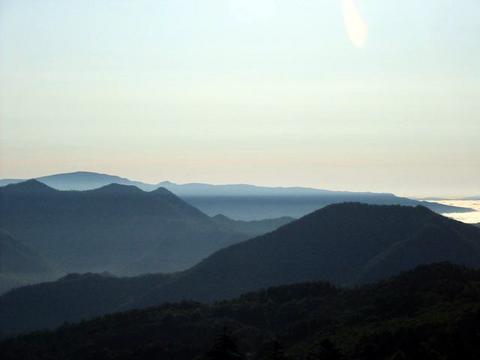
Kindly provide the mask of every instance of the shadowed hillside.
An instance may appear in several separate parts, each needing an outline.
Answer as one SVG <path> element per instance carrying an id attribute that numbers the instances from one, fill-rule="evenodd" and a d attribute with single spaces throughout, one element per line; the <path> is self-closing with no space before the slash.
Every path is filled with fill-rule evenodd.
<path id="1" fill-rule="evenodd" d="M 61 275 L 54 267 L 38 254 L 24 244 L 14 239 L 7 233 L 0 229 L 0 294 L 12 288 L 34 283 L 51 280 Z"/>
<path id="2" fill-rule="evenodd" d="M 116 277 L 107 273 L 97 274 L 88 273 L 84 274 L 70 274 L 56 281 L 23 287 L 9 292 L 0 298 L 0 320 L 2 332 L 19 332 L 44 328 L 55 327 L 67 321 L 78 321 L 107 313 L 113 312 L 119 307 L 130 301 L 136 296 L 147 291 L 153 287 L 164 284 L 175 278 L 176 274 L 153 274 L 127 278 Z"/>
<path id="3" fill-rule="evenodd" d="M 327 281 L 340 285 L 355 285 L 383 279 L 422 264 L 445 261 L 474 266 L 480 265 L 480 230 L 476 227 L 445 218 L 422 207 L 380 206 L 356 204 L 340 204 L 327 207 L 286 225 L 271 233 L 220 250 L 190 269 L 176 274 L 165 281 L 151 282 L 140 291 L 124 289 L 125 295 L 121 302 L 114 301 L 102 308 L 103 314 L 120 309 L 141 308 L 174 301 L 191 300 L 206 302 L 235 297 L 243 293 L 273 286 L 309 281 Z M 72 298 L 63 290 L 65 283 L 56 282 L 19 289 L 0 297 L 0 319 L 5 331 L 31 330 L 62 324 L 62 316 L 71 320 L 79 320 L 92 314 L 81 296 Z M 80 281 L 72 284 L 71 293 L 82 294 L 84 283 Z M 65 314 L 49 306 L 52 301 L 64 304 Z M 110 295 L 97 294 L 101 299 Z M 98 287 L 102 291 L 101 278 Z M 119 281 L 119 291 L 122 285 Z"/>
<path id="4" fill-rule="evenodd" d="M 247 236 L 218 226 L 207 216 L 162 187 L 149 193 L 132 186 L 113 184 L 97 189 L 88 191 L 61 191 L 55 190 L 36 180 L 29 181 L 0 188 L 0 202 L 2 206 L 2 215 L 0 219 L 0 227 L 8 231 L 16 238 L 41 253 L 48 259 L 53 259 L 64 272 L 110 271 L 119 274 L 137 274 L 149 272 L 177 271 L 188 267 L 222 247 L 247 238 Z"/>
<path id="5" fill-rule="evenodd" d="M 413 268 L 418 265 L 442 261 L 474 266 L 480 265 L 480 230 L 476 227 L 446 218 L 422 207 L 382 206 L 346 203 L 326 207 L 282 227 L 274 232 L 222 249 L 184 273 L 176 282 L 154 290 L 131 306 L 138 307 L 154 305 L 167 301 L 190 300 L 209 301 L 237 296 L 244 292 L 275 285 L 309 281 L 324 280 L 339 285 L 354 285 L 378 280 Z"/>
<path id="6" fill-rule="evenodd" d="M 166 359 L 178 360 L 227 358 L 234 351 L 239 358 L 258 359 L 328 359 L 358 360 L 425 359 L 472 360 L 480 358 L 480 272 L 446 264 L 438 264 L 420 267 L 390 280 L 350 290 L 338 289 L 326 283 L 306 283 L 272 288 L 211 305 L 192 303 L 169 304 L 145 310 L 114 314 L 76 325 L 65 325 L 55 332 L 41 332 L 0 342 L 0 355 L 4 360 L 72 359 L 131 359 L 135 360 Z"/>

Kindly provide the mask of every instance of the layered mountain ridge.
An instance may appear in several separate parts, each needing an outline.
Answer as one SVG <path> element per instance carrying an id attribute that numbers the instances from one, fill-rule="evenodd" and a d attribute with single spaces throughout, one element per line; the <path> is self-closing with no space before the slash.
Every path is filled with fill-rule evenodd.
<path id="1" fill-rule="evenodd" d="M 480 266 L 480 229 L 474 226 L 451 220 L 422 207 L 385 206 L 346 203 L 329 206 L 285 225 L 270 233 L 221 249 L 189 269 L 166 277 L 160 275 L 161 281 L 152 281 L 140 291 L 131 292 L 126 288 L 119 287 L 118 291 L 125 292 L 121 302 L 115 301 L 101 309 L 104 313 L 155 306 L 165 303 L 188 300 L 210 302 L 236 297 L 244 293 L 274 286 L 313 281 L 327 281 L 339 286 L 354 286 L 369 283 L 392 276 L 420 265 L 444 261 L 475 267 Z M 64 283 L 58 282 L 37 285 L 12 291 L 0 297 L 0 319 L 6 332 L 25 331 L 61 325 L 63 317 L 76 322 L 94 314 L 100 315 L 98 308 L 90 309 L 81 296 L 71 297 L 69 293 L 81 294 L 85 285 L 79 280 L 66 292 Z M 102 295 L 102 291 L 108 291 L 108 286 L 101 286 L 102 280 L 98 280 L 97 293 L 98 298 L 108 298 L 108 294 Z M 50 306 L 53 301 L 64 304 L 65 313 L 60 313 Z M 37 320 L 33 324 L 32 317 Z"/>
<path id="2" fill-rule="evenodd" d="M 480 271 L 443 263 L 419 267 L 390 279 L 372 285 L 351 289 L 339 289 L 327 283 L 315 282 L 281 286 L 243 295 L 234 299 L 210 305 L 191 303 L 168 304 L 143 310 L 118 313 L 73 325 L 66 324 L 56 331 L 40 332 L 4 340 L 0 345 L 0 354 L 5 360 L 70 359 L 95 359 L 99 358 L 145 360 L 165 358 L 174 360 L 211 359 L 212 349 L 227 355 L 214 358 L 241 358 L 242 354 L 251 359 L 335 359 L 354 360 L 377 359 L 455 359 L 474 360 L 480 357 L 479 337 L 480 329 Z"/>
<path id="3" fill-rule="evenodd" d="M 10 185 L 0 188 L 1 217 L 0 226 L 24 243 L 47 258 L 55 261 L 59 268 L 65 272 L 96 272 L 109 271 L 117 274 L 132 275 L 150 272 L 176 271 L 185 269 L 220 248 L 247 238 L 247 236 L 217 225 L 209 217 L 165 189 L 161 188 L 151 192 L 145 192 L 134 186 L 115 184 L 110 184 L 98 189 L 83 191 L 62 191 L 56 190 L 36 180 L 31 180 L 24 182 Z"/>
<path id="4" fill-rule="evenodd" d="M 476 227 L 443 217 L 423 207 L 387 206 L 369 205 L 354 203 L 346 203 L 328 206 L 267 234 L 220 250 L 184 273 L 176 282 L 154 290 L 132 304 L 133 308 L 180 300 L 212 301 L 237 296 L 245 292 L 266 287 L 298 282 L 322 280 L 338 285 L 356 285 L 375 281 L 413 268 L 418 265 L 444 261 L 471 266 L 480 266 L 480 231 Z"/>
<path id="5" fill-rule="evenodd" d="M 270 187 L 245 184 L 236 184 L 216 185 L 200 183 L 177 184 L 169 181 L 164 181 L 157 184 L 149 184 L 117 176 L 83 171 L 39 177 L 37 180 L 59 190 L 90 190 L 114 183 L 135 186 L 145 191 L 151 191 L 161 187 L 167 189 L 210 216 L 222 214 L 236 220 L 256 220 L 272 218 L 289 217 L 298 218 L 329 204 L 347 202 L 358 202 L 382 205 L 406 205 L 411 206 L 422 205 L 440 213 L 464 212 L 471 209 L 444 205 L 426 201 L 419 201 L 401 197 L 388 193 L 336 191 L 302 187 Z M 23 181 L 18 179 L 0 180 L 0 185 Z"/>
<path id="6" fill-rule="evenodd" d="M 0 229 L 0 294 L 14 287 L 18 287 L 32 283 L 52 280 L 61 275 L 62 273 L 56 269 L 45 259 L 39 254 L 24 244 L 14 238 L 4 230 Z"/>

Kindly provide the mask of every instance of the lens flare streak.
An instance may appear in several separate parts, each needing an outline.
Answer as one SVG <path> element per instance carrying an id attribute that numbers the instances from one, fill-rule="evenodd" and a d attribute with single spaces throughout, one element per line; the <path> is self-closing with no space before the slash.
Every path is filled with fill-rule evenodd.
<path id="1" fill-rule="evenodd" d="M 368 29 L 367 25 L 362 16 L 356 4 L 355 0 L 342 0 L 343 14 L 346 27 L 347 33 L 354 46 L 360 48 L 364 46 L 367 38 L 368 33 Z"/>

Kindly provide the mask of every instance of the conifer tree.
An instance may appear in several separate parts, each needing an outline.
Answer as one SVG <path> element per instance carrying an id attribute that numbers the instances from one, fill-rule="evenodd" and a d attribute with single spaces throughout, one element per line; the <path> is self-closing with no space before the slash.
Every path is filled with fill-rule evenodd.
<path id="1" fill-rule="evenodd" d="M 226 327 L 223 327 L 222 332 L 216 337 L 212 348 L 208 351 L 206 355 L 206 359 L 213 360 L 238 360 L 243 359 L 242 354 L 238 350 L 238 348 L 234 340 Z"/>

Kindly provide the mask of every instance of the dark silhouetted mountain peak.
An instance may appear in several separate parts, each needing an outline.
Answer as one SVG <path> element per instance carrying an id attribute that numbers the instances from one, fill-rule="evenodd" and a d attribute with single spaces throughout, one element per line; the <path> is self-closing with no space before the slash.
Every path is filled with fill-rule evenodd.
<path id="1" fill-rule="evenodd" d="M 162 187 L 167 186 L 176 185 L 178 185 L 170 181 L 163 181 L 157 184 Z"/>
<path id="2" fill-rule="evenodd" d="M 352 212 L 356 212 L 368 210 L 368 211 L 383 212 L 386 210 L 396 209 L 400 211 L 404 210 L 405 211 L 412 212 L 412 208 L 413 210 L 419 213 L 430 214 L 435 215 L 435 213 L 424 206 L 420 205 L 413 206 L 403 205 L 385 205 L 369 204 L 358 202 L 345 202 L 343 203 L 331 204 L 308 215 L 309 216 L 322 215 L 329 212 L 335 212 L 336 215 L 342 215 L 342 211 L 346 216 Z"/>
<path id="3" fill-rule="evenodd" d="M 358 203 L 342 203 L 325 207 L 269 233 L 218 251 L 179 277 L 177 281 L 162 288 L 155 289 L 128 308 L 156 305 L 161 303 L 187 299 L 202 301 L 212 301 L 236 296 L 244 292 L 275 285 L 317 280 L 328 281 L 338 285 L 355 285 L 376 281 L 413 268 L 417 265 L 445 261 L 472 266 L 480 266 L 480 231 L 475 227 L 443 217 L 422 206 L 381 205 L 370 205 Z"/>
<path id="4" fill-rule="evenodd" d="M 158 188 L 150 192 L 152 194 L 166 196 L 171 196 L 178 197 L 170 191 L 163 187 L 158 187 Z"/>
<path id="5" fill-rule="evenodd" d="M 19 183 L 11 184 L 4 187 L 4 190 L 10 192 L 14 192 L 37 193 L 50 193 L 58 191 L 35 179 L 24 181 Z"/>
<path id="6" fill-rule="evenodd" d="M 362 222 L 367 221 L 372 224 L 377 223 L 380 225 L 383 220 L 389 218 L 393 221 L 399 221 L 404 217 L 410 218 L 417 217 L 424 219 L 432 217 L 441 218 L 443 217 L 423 206 L 386 205 L 376 205 L 353 202 L 344 202 L 346 203 L 332 204 L 306 215 L 297 222 L 292 223 L 292 226 L 305 226 L 304 224 L 309 223 L 314 226 L 322 226 L 326 223 L 329 227 L 336 226 L 343 226 L 348 223 L 351 226 L 360 226 Z"/>
<path id="7" fill-rule="evenodd" d="M 222 214 L 218 214 L 214 216 L 211 218 L 217 220 L 222 221 L 229 221 L 233 220 L 228 217 Z"/>

